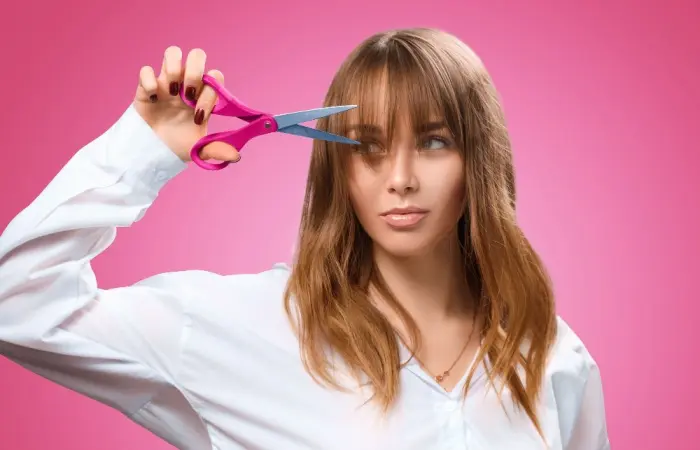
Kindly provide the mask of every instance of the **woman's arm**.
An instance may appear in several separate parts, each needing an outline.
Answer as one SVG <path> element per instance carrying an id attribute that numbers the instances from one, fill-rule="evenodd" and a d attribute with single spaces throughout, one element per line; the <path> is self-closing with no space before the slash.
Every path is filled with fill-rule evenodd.
<path id="1" fill-rule="evenodd" d="M 99 289 L 90 262 L 113 242 L 117 227 L 127 227 L 142 218 L 166 182 L 187 167 L 158 137 L 131 105 L 120 119 L 109 130 L 77 152 L 74 156 L 38 197 L 12 221 L 0 237 L 0 354 L 53 381 L 111 406 L 129 415 L 135 413 L 158 392 L 173 384 L 179 363 L 180 342 L 185 325 L 186 287 L 192 274 L 187 272 L 157 275 L 128 287 L 109 290 Z M 141 259 L 148 255 L 132 255 Z"/>

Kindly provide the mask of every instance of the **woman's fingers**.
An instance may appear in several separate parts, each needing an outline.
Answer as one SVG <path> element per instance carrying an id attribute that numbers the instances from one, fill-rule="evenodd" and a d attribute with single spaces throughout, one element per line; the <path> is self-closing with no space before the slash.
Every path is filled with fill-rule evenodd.
<path id="1" fill-rule="evenodd" d="M 156 103 L 167 98 L 179 97 L 182 88 L 184 91 L 184 96 L 196 106 L 193 110 L 190 106 L 184 107 L 193 112 L 187 121 L 191 125 L 173 131 L 173 135 L 164 136 L 164 141 L 178 143 L 183 140 L 183 134 L 192 134 L 192 143 L 200 138 L 206 131 L 206 124 L 218 99 L 214 89 L 204 85 L 202 79 L 205 73 L 206 55 L 202 49 L 194 49 L 189 52 L 183 67 L 183 52 L 178 46 L 169 46 L 164 53 L 160 72 L 157 77 L 152 67 L 146 65 L 140 70 L 137 97 L 140 101 Z M 205 146 L 200 153 L 201 159 L 237 162 L 240 158 L 238 151 L 232 146 L 222 142 L 214 142 Z M 158 128 L 159 120 L 167 120 L 165 116 L 159 116 L 161 109 L 148 107 L 141 111 L 148 121 Z M 224 80 L 223 74 L 217 70 L 211 70 L 207 73 L 223 86 Z M 183 148 L 177 148 L 175 152 L 185 160 L 190 158 L 184 145 Z M 176 106 L 177 102 L 168 103 L 164 105 Z"/>
<path id="2" fill-rule="evenodd" d="M 202 82 L 205 71 L 206 55 L 202 49 L 195 49 L 189 52 L 184 62 L 183 53 L 179 46 L 169 46 L 163 53 L 160 72 L 157 76 L 152 66 L 143 66 L 139 73 L 139 80 L 133 105 L 138 113 L 169 148 L 184 161 L 191 161 L 191 148 L 207 133 L 207 122 L 218 99 L 216 91 Z M 203 148 L 198 155 L 203 159 L 236 162 L 241 158 L 234 147 L 222 142 L 213 142 Z M 207 73 L 221 85 L 224 81 L 223 74 L 215 69 Z M 182 97 L 186 97 L 188 101 L 183 101 Z"/>
<path id="3" fill-rule="evenodd" d="M 206 61 L 206 55 L 204 51 L 200 49 L 193 49 L 188 54 L 184 70 L 184 81 L 185 97 L 192 102 L 196 102 L 202 87 L 202 78 L 204 74 Z"/>
<path id="4" fill-rule="evenodd" d="M 163 62 L 159 78 L 166 91 L 172 96 L 177 96 L 179 93 L 180 85 L 182 78 L 183 69 L 182 68 L 182 52 L 180 48 L 176 46 L 169 46 L 164 53 Z"/>
<path id="5" fill-rule="evenodd" d="M 149 66 L 145 66 L 141 68 L 139 76 L 139 84 L 137 98 L 144 99 L 148 99 L 152 102 L 156 102 L 158 99 L 158 83 L 153 68 Z"/>
<path id="6" fill-rule="evenodd" d="M 194 120 L 196 124 L 200 125 L 207 121 L 209 118 L 218 98 L 216 93 L 213 88 L 207 85 L 204 85 L 197 101 L 195 111 Z M 224 85 L 224 76 L 219 70 L 210 70 L 207 74 L 216 79 L 220 85 Z"/>
<path id="7" fill-rule="evenodd" d="M 206 123 L 210 117 L 218 98 L 214 89 L 207 85 L 203 85 L 195 107 L 194 121 L 198 126 Z M 212 159 L 222 161 L 236 162 L 240 159 L 240 155 L 234 147 L 222 142 L 213 142 L 203 148 L 200 154 L 202 159 Z M 222 87 L 224 83 L 224 76 L 219 70 L 210 70 L 207 74 L 215 79 Z"/>

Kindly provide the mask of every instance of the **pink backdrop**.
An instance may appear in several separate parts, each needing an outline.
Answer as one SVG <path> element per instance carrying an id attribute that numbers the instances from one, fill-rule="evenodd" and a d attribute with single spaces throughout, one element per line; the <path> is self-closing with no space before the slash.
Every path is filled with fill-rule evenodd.
<path id="1" fill-rule="evenodd" d="M 130 102 L 141 64 L 160 66 L 161 53 L 169 44 L 206 49 L 210 65 L 223 70 L 234 93 L 254 107 L 279 112 L 319 106 L 332 74 L 349 50 L 371 33 L 388 28 L 419 25 L 441 27 L 459 35 L 483 57 L 503 95 L 516 151 L 521 223 L 547 263 L 556 282 L 559 313 L 576 329 L 600 364 L 604 379 L 610 434 L 614 450 L 684 450 L 698 447 L 697 406 L 700 400 L 696 340 L 698 252 L 698 177 L 700 34 L 696 26 L 700 8 L 693 0 L 588 2 L 587 6 L 563 6 L 563 2 L 450 1 L 358 0 L 334 8 L 329 1 L 200 2 L 128 1 L 96 2 L 16 2 L 3 11 L 1 55 L 3 104 L 0 113 L 4 140 L 0 168 L 0 224 L 2 228 L 37 195 L 73 152 L 106 129 Z M 104 287 L 123 285 L 160 271 L 199 268 L 222 272 L 257 271 L 291 258 L 309 153 L 309 142 L 297 137 L 269 136 L 250 143 L 237 167 L 215 173 L 192 168 L 171 183 L 142 223 L 120 233 L 116 244 L 94 265 Z M 0 449 L 163 449 L 170 448 L 113 411 L 48 382 L 3 359 L 0 363 Z M 203 230 L 204 244 L 191 239 L 194 230 Z"/>

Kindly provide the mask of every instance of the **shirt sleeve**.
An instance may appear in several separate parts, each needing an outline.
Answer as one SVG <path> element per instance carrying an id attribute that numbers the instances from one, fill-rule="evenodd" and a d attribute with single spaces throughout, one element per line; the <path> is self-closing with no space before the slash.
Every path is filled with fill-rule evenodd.
<path id="1" fill-rule="evenodd" d="M 582 450 L 587 449 L 606 450 L 610 450 L 610 444 L 607 431 L 602 382 L 599 369 L 597 365 L 593 364 L 589 368 L 583 382 L 583 394 L 581 400 L 580 409 L 575 420 L 570 441 L 567 450 Z"/>
<path id="2" fill-rule="evenodd" d="M 113 242 L 118 227 L 127 227 L 141 219 L 164 185 L 187 166 L 157 136 L 131 105 L 106 132 L 77 152 L 36 199 L 13 219 L 0 237 L 0 354 L 46 378 L 117 409 L 128 415 L 134 414 L 160 390 L 172 385 L 178 368 L 181 342 L 185 321 L 187 272 L 163 274 L 146 279 L 128 287 L 106 290 L 99 288 L 90 262 Z"/>
<path id="3" fill-rule="evenodd" d="M 552 366 L 552 383 L 558 411 L 561 432 L 565 450 L 610 450 L 610 445 L 607 428 L 602 380 L 599 367 L 580 339 L 564 321 L 558 318 L 558 335 Z"/>

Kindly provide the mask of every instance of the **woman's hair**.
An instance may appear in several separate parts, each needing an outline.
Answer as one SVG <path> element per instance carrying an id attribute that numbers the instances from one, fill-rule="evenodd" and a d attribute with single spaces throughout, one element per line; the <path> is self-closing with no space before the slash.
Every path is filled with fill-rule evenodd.
<path id="1" fill-rule="evenodd" d="M 453 35 L 433 29 L 416 28 L 385 32 L 370 37 L 351 53 L 332 81 L 325 100 L 326 105 L 357 104 L 358 123 L 382 126 L 390 135 L 398 118 L 409 117 L 413 125 L 426 123 L 437 114 L 445 121 L 462 153 L 466 173 L 464 214 L 457 224 L 467 279 L 483 321 L 482 345 L 470 373 L 465 392 L 477 366 L 484 363 L 490 384 L 509 389 L 517 406 L 523 409 L 541 432 L 535 411 L 548 353 L 556 332 L 553 294 L 545 268 L 516 222 L 514 173 L 510 142 L 503 113 L 492 80 L 477 55 Z M 395 330 L 369 299 L 369 286 L 374 285 L 401 315 L 415 342 L 419 339 L 415 322 L 398 304 L 373 265 L 371 240 L 356 218 L 348 193 L 346 166 L 350 146 L 318 140 L 314 143 L 301 220 L 298 251 L 285 296 L 286 311 L 298 331 L 304 365 L 314 378 L 341 389 L 333 375 L 335 367 L 327 358 L 327 348 L 337 354 L 357 378 L 364 374 L 376 400 L 387 411 L 399 393 L 400 349 Z M 348 112 L 318 121 L 317 128 L 342 135 L 349 130 Z"/>

